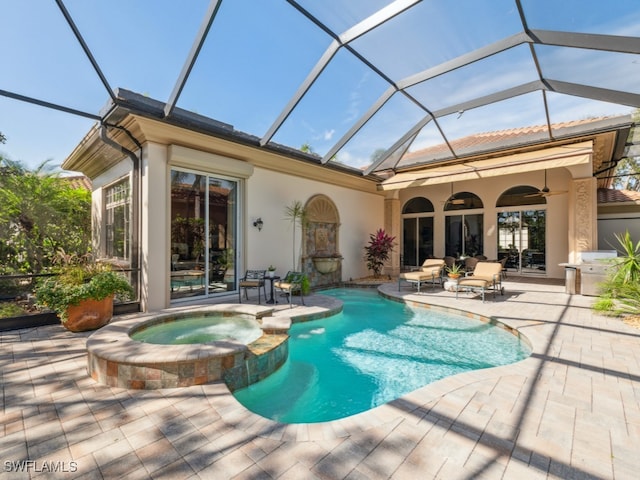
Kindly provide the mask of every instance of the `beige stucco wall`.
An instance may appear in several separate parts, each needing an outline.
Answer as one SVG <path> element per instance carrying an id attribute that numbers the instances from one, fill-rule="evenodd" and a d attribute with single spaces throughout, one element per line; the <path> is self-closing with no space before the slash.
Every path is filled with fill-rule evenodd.
<path id="1" fill-rule="evenodd" d="M 384 226 L 384 194 L 364 192 L 341 186 L 257 167 L 249 167 L 242 161 L 221 155 L 181 149 L 179 157 L 172 153 L 172 146 L 147 141 L 144 145 L 142 157 L 141 200 L 140 247 L 142 252 L 140 265 L 141 291 L 141 307 L 145 312 L 161 309 L 170 306 L 169 270 L 170 206 L 168 193 L 170 188 L 170 173 L 172 165 L 214 175 L 224 173 L 235 167 L 250 173 L 249 177 L 241 181 L 239 205 L 240 219 L 238 260 L 239 272 L 249 268 L 265 268 L 272 263 L 282 275 L 293 268 L 293 234 L 291 222 L 285 216 L 285 207 L 298 199 L 303 205 L 312 196 L 321 193 L 328 197 L 336 204 L 341 220 L 338 251 L 344 256 L 342 268 L 343 279 L 355 278 L 367 275 L 366 264 L 363 258 L 363 248 L 372 232 Z M 93 210 L 95 245 L 104 245 L 101 229 L 103 210 L 103 188 L 131 173 L 131 161 L 124 157 L 121 162 L 94 179 Z M 262 218 L 265 227 L 260 231 L 252 225 L 257 217 Z M 299 227 L 296 232 L 296 251 L 300 249 L 301 233 Z"/>
<path id="2" fill-rule="evenodd" d="M 407 201 L 416 196 L 424 196 L 434 204 L 434 254 L 438 257 L 444 256 L 444 204 L 451 194 L 451 184 L 445 184 L 414 188 L 384 194 L 373 194 L 255 166 L 242 185 L 240 203 L 241 227 L 239 233 L 239 269 L 254 268 L 265 268 L 272 263 L 281 274 L 293 268 L 293 235 L 291 222 L 285 216 L 285 207 L 297 200 L 304 203 L 315 194 L 324 194 L 335 203 L 340 217 L 339 252 L 343 255 L 342 276 L 344 280 L 369 275 L 363 256 L 363 249 L 371 233 L 381 227 L 397 235 L 397 245 L 393 265 L 397 266 L 401 247 L 400 211 Z M 140 227 L 142 297 L 141 302 L 143 310 L 156 310 L 170 306 L 168 245 L 170 232 L 169 223 L 169 177 L 171 166 L 171 147 L 149 141 L 143 149 L 142 200 L 142 217 Z M 456 182 L 453 186 L 453 192 L 468 191 L 480 196 L 484 205 L 484 254 L 491 258 L 497 257 L 496 199 L 506 190 L 516 185 L 530 185 L 541 188 L 543 183 L 543 172 L 537 171 L 473 181 Z M 569 261 L 569 250 L 568 229 L 571 222 L 569 216 L 568 194 L 547 197 L 547 277 L 562 278 L 565 270 L 558 264 Z M 125 158 L 121 163 L 94 179 L 93 210 L 95 240 L 97 244 L 104 244 L 100 227 L 103 207 L 103 188 L 131 173 L 131 162 Z M 551 190 L 570 190 L 572 180 L 570 172 L 565 167 L 548 171 L 548 184 Z M 180 160 L 180 166 L 212 174 L 221 173 L 214 163 L 208 165 L 201 157 L 192 162 Z M 301 245 L 301 233 L 299 228 L 296 232 L 296 259 Z M 259 217 L 265 222 L 262 230 L 253 227 L 253 222 Z M 232 164 L 240 160 L 225 157 Z"/>
<path id="3" fill-rule="evenodd" d="M 393 265 L 397 265 L 401 247 L 400 211 L 407 201 L 416 196 L 424 196 L 434 204 L 434 254 L 438 257 L 444 256 L 444 204 L 451 194 L 451 184 L 445 184 L 414 188 L 382 194 L 370 193 L 254 166 L 250 175 L 242 184 L 240 199 L 239 271 L 249 268 L 265 268 L 272 263 L 281 274 L 293 268 L 293 235 L 291 221 L 285 218 L 285 208 L 296 200 L 304 204 L 315 194 L 324 194 L 334 202 L 340 217 L 339 252 L 343 255 L 342 276 L 344 280 L 368 275 L 363 249 L 371 233 L 382 227 L 398 236 Z M 142 163 L 142 217 L 140 227 L 142 297 L 141 302 L 143 310 L 150 311 L 170 306 L 168 245 L 170 233 L 169 177 L 172 165 L 171 146 L 149 142 L 144 145 Z M 516 185 L 529 185 L 542 188 L 543 172 L 537 171 L 473 181 L 456 182 L 453 186 L 453 192 L 470 191 L 483 200 L 485 256 L 497 258 L 496 200 L 505 190 Z M 562 278 L 565 270 L 559 264 L 567 261 L 569 256 L 568 233 L 569 217 L 568 194 L 547 197 L 547 277 Z M 103 205 L 102 188 L 131 173 L 131 162 L 126 159 L 94 180 L 93 205 L 96 240 L 103 240 L 100 227 Z M 548 172 L 548 184 L 551 190 L 569 190 L 572 181 L 570 172 L 563 167 Z M 179 166 L 212 174 L 221 173 L 215 162 L 206 164 L 207 154 L 191 163 L 182 157 Z M 296 229 L 296 259 L 301 245 L 301 231 Z M 253 227 L 253 222 L 259 217 L 265 222 L 262 230 Z M 229 165 L 242 161 L 222 156 Z"/>
<path id="4" fill-rule="evenodd" d="M 156 310 L 170 305 L 169 271 L 170 207 L 169 196 L 171 167 L 176 166 L 214 175 L 226 175 L 241 179 L 239 201 L 240 225 L 238 233 L 238 269 L 241 273 L 248 268 L 264 268 L 273 264 L 281 275 L 293 268 L 293 234 L 291 222 L 285 218 L 285 208 L 296 200 L 304 204 L 314 195 L 325 194 L 336 206 L 340 220 L 338 252 L 343 255 L 342 280 L 369 275 L 362 255 L 370 234 L 382 227 L 396 237 L 397 247 L 384 273 L 394 273 L 398 271 L 402 240 L 401 209 L 408 200 L 416 196 L 424 196 L 434 204 L 434 255 L 441 258 L 444 254 L 444 204 L 451 194 L 451 183 L 446 183 L 388 191 L 376 191 L 375 186 L 364 179 L 339 173 L 262 150 L 239 145 L 139 118 L 131 120 L 130 126 L 139 140 L 145 137 L 142 162 L 142 215 L 140 227 L 142 310 Z M 591 169 L 590 161 L 583 166 L 549 168 L 547 182 L 551 190 L 563 190 L 569 193 L 547 197 L 546 277 L 563 278 L 565 269 L 558 265 L 571 260 L 570 239 L 576 224 L 575 210 L 570 204 L 572 190 Z M 517 185 L 528 185 L 541 188 L 544 182 L 544 170 L 454 182 L 453 192 L 469 191 L 479 196 L 485 207 L 468 213 L 484 213 L 484 254 L 492 259 L 497 257 L 497 217 L 496 200 L 507 189 Z M 122 161 L 94 179 L 94 231 L 96 244 L 104 244 L 104 239 L 100 228 L 103 208 L 103 187 L 131 173 L 131 161 L 124 156 Z M 296 259 L 301 245 L 301 231 L 296 231 Z M 265 224 L 260 232 L 252 223 L 259 217 Z"/>
<path id="5" fill-rule="evenodd" d="M 343 279 L 356 278 L 366 275 L 366 262 L 362 259 L 365 245 L 369 238 L 369 234 L 383 227 L 384 217 L 383 207 L 384 197 L 376 194 L 368 194 L 321 182 L 256 168 L 253 175 L 247 182 L 247 214 L 244 226 L 247 234 L 245 266 L 253 268 L 266 268 L 272 263 L 280 274 L 293 268 L 293 228 L 290 220 L 285 218 L 285 208 L 298 199 L 304 206 L 308 199 L 317 194 L 323 194 L 330 198 L 336 206 L 341 220 L 338 249 L 344 258 L 342 265 Z M 261 232 L 251 224 L 257 217 L 263 218 L 264 226 Z M 296 233 L 296 253 L 300 251 L 301 233 L 298 227 Z"/>
<path id="6" fill-rule="evenodd" d="M 513 186 L 526 185 L 542 188 L 544 180 L 542 171 L 535 171 L 497 177 L 457 182 L 453 184 L 453 193 L 466 191 L 476 194 L 482 201 L 484 206 L 482 210 L 469 210 L 462 213 L 484 213 L 484 254 L 490 258 L 497 258 L 497 214 L 501 211 L 515 210 L 519 208 L 495 208 L 497 200 L 502 193 Z M 547 267 L 546 276 L 553 278 L 563 278 L 565 269 L 558 264 L 568 261 L 568 194 L 548 196 L 546 205 L 547 217 L 546 242 L 547 250 Z M 400 191 L 400 207 L 401 211 L 407 201 L 417 196 L 424 196 L 434 204 L 434 257 L 443 257 L 445 251 L 444 222 L 445 214 L 443 210 L 445 202 L 451 196 L 451 184 L 447 183 L 430 186 L 404 189 Z M 565 168 L 548 170 L 547 184 L 552 191 L 562 190 L 568 192 L 572 174 Z M 459 214 L 460 210 L 452 213 Z"/>

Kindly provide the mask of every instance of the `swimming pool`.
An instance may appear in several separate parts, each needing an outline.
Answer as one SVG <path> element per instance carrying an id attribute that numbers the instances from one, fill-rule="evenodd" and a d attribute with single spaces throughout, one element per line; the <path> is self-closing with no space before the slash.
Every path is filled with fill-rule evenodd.
<path id="1" fill-rule="evenodd" d="M 292 325 L 290 331 L 289 358 L 280 369 L 264 380 L 234 392 L 235 397 L 248 409 L 265 417 L 284 423 L 312 423 L 333 420 L 355 414 L 385 403 L 442 378 L 463 372 L 513 363 L 529 356 L 530 350 L 526 343 L 505 330 L 483 322 L 419 307 L 414 308 L 380 297 L 377 292 L 361 289 L 337 289 L 321 292 L 344 301 L 343 312 L 330 318 Z"/>

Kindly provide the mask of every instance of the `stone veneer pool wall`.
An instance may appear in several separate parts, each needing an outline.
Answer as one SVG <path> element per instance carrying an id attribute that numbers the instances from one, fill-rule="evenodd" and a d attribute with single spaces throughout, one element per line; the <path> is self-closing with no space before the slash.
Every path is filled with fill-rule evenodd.
<path id="1" fill-rule="evenodd" d="M 249 305 L 225 304 L 177 309 L 162 313 L 139 315 L 107 325 L 89 337 L 87 344 L 88 355 L 87 368 L 89 374 L 95 381 L 109 386 L 133 389 L 150 389 L 184 387 L 220 380 L 224 380 L 232 391 L 246 386 L 267 376 L 281 366 L 288 357 L 288 331 L 291 319 L 271 317 L 273 308 Z M 178 313 L 218 312 L 222 315 L 245 314 L 254 315 L 261 324 L 263 335 L 257 340 L 248 345 L 233 341 L 220 341 L 207 344 L 177 345 L 162 345 L 148 344 L 132 340 L 128 334 L 143 322 L 159 322 L 164 317 L 173 317 Z"/>

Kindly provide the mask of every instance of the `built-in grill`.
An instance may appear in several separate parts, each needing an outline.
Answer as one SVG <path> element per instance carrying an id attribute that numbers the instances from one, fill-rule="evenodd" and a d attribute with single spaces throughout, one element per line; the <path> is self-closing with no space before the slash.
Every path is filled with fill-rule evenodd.
<path id="1" fill-rule="evenodd" d="M 576 265 L 579 276 L 580 294 L 588 296 L 598 296 L 600 293 L 600 284 L 606 280 L 612 266 L 612 259 L 618 256 L 616 250 L 601 250 L 595 251 L 580 252 L 579 256 L 579 263 Z"/>

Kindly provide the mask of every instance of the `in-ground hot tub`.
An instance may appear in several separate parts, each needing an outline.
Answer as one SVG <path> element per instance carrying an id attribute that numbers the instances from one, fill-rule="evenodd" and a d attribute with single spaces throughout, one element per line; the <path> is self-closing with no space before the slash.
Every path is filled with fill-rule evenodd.
<path id="1" fill-rule="evenodd" d="M 133 328 L 129 335 L 132 339 L 140 342 L 164 345 L 201 344 L 222 341 L 236 341 L 246 345 L 253 342 L 262 336 L 262 330 L 260 324 L 254 315 L 241 314 L 227 315 L 223 312 L 199 312 L 197 313 L 184 313 L 152 320 L 145 322 Z"/>
<path id="2" fill-rule="evenodd" d="M 174 309 L 152 314 L 138 314 L 131 318 L 116 321 L 95 332 L 87 341 L 88 361 L 88 373 L 97 382 L 111 386 L 134 389 L 149 389 L 183 387 L 220 380 L 224 380 L 232 391 L 254 383 L 269 375 L 283 364 L 288 354 L 287 333 L 291 319 L 271 317 L 273 308 L 251 305 L 221 304 L 216 305 Z M 215 332 L 213 337 L 193 343 L 183 344 L 155 344 L 138 341 L 131 337 L 153 329 L 160 329 L 196 316 L 206 328 L 216 330 L 217 326 L 223 325 L 223 333 Z M 249 336 L 235 335 L 233 331 L 233 319 L 241 319 L 242 331 L 250 331 Z M 259 336 L 256 336 L 255 326 L 259 328 Z"/>

